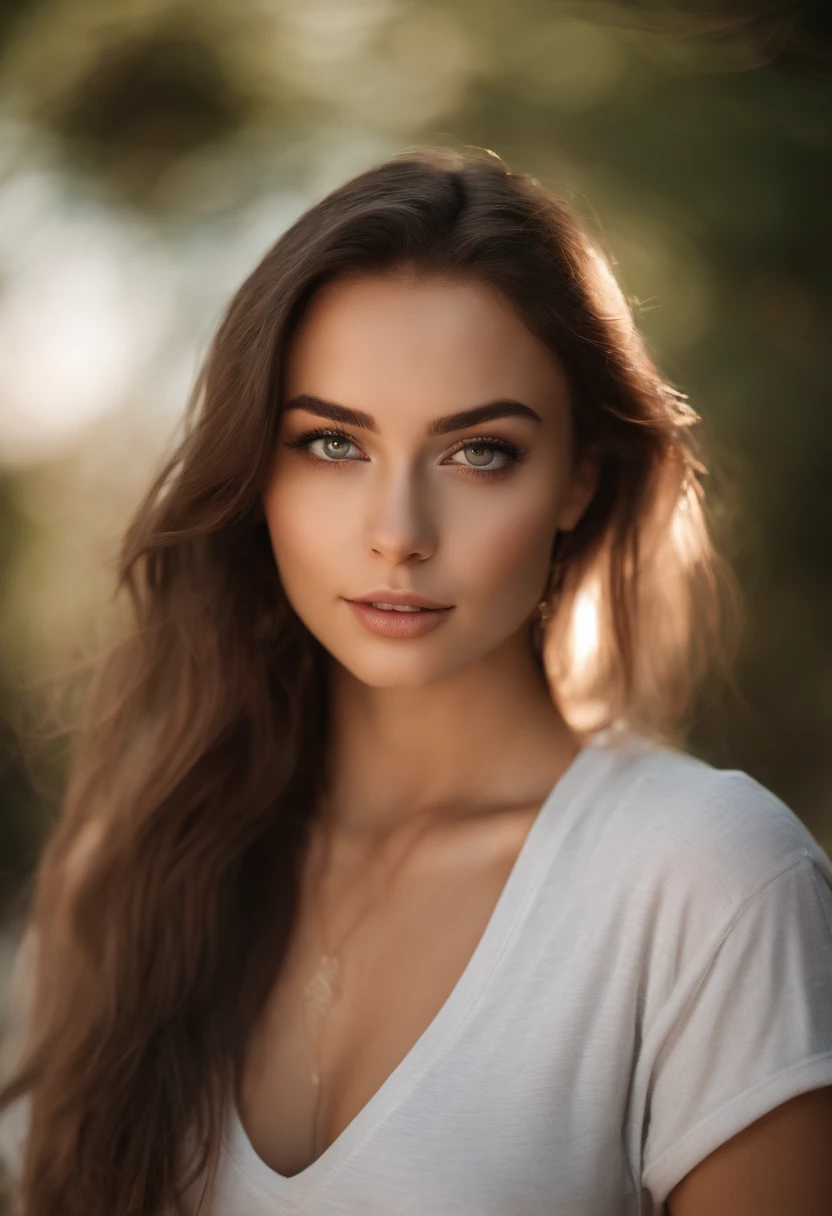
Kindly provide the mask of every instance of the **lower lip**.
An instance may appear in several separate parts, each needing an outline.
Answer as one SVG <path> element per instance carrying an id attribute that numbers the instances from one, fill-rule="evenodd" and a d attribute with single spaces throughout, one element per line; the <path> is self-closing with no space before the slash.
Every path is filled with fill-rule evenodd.
<path id="1" fill-rule="evenodd" d="M 417 612 L 403 612 L 374 608 L 371 604 L 355 601 L 347 601 L 359 621 L 368 631 L 379 636 L 400 639 L 421 637 L 431 632 L 441 624 L 453 611 L 453 607 L 441 609 L 428 609 Z"/>

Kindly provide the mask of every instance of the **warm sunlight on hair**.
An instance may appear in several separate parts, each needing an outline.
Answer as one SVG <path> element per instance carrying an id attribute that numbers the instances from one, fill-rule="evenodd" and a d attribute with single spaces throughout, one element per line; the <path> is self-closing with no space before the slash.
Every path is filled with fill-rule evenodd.
<path id="1" fill-rule="evenodd" d="M 572 641 L 571 648 L 573 664 L 577 673 L 582 674 L 591 666 L 599 644 L 599 622 L 598 603 L 600 593 L 597 582 L 591 586 L 585 586 L 577 596 L 573 612 L 572 627 Z"/>

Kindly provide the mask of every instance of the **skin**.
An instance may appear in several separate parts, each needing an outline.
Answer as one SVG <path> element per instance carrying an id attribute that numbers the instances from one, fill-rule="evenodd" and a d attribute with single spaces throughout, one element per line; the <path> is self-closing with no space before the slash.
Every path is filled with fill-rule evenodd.
<path id="1" fill-rule="evenodd" d="M 580 748 L 553 701 L 529 643 L 529 622 L 545 587 L 555 530 L 575 527 L 595 491 L 598 469 L 592 461 L 573 462 L 569 391 L 557 356 L 528 331 L 513 307 L 487 286 L 399 274 L 369 275 L 329 283 L 315 296 L 287 355 L 283 404 L 305 394 L 369 413 L 378 431 L 348 425 L 349 447 L 318 439 L 310 447 L 327 465 L 286 444 L 311 427 L 331 425 L 305 409 L 284 410 L 264 506 L 278 568 L 288 598 L 303 621 L 333 658 L 332 819 L 356 838 L 386 832 L 429 809 L 529 801 L 550 787 Z M 355 598 L 379 588 L 414 590 L 455 607 L 449 618 L 423 639 L 394 640 L 373 636 L 357 621 L 343 597 Z M 513 416 L 430 437 L 430 420 L 500 398 L 514 399 L 534 409 L 541 421 Z M 484 477 L 459 443 L 480 437 L 501 437 L 528 451 L 520 465 L 495 451 L 490 465 L 507 467 L 504 476 Z"/>
<path id="2" fill-rule="evenodd" d="M 798 1216 L 827 1216 L 832 1210 L 832 1087 L 826 1086 L 799 1095 L 774 1109 L 715 1150 L 683 1178 L 668 1196 L 667 1208 L 671 1216 Z"/>

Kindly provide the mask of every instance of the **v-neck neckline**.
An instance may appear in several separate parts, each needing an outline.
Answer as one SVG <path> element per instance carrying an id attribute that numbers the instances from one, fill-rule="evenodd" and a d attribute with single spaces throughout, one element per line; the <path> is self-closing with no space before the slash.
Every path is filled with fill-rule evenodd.
<path id="1" fill-rule="evenodd" d="M 591 773 L 608 731 L 600 730 L 587 741 L 560 776 L 539 809 L 525 837 L 480 938 L 450 994 L 415 1043 L 362 1108 L 323 1153 L 297 1174 L 288 1177 L 272 1169 L 257 1153 L 248 1136 L 233 1098 L 229 1101 L 223 1141 L 236 1165 L 248 1180 L 287 1210 L 294 1210 L 339 1169 L 384 1118 L 400 1102 L 438 1056 L 474 1006 L 536 890 L 548 851 L 542 847 L 558 812 L 566 808 L 587 775 Z"/>

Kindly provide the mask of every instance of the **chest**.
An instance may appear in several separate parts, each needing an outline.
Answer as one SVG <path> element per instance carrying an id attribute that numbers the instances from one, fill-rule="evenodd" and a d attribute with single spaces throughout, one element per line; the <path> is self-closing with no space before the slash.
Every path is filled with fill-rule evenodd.
<path id="1" fill-rule="evenodd" d="M 325 904 L 324 936 L 311 863 L 302 875 L 301 891 L 287 956 L 246 1049 L 238 1096 L 241 1117 L 253 1148 L 270 1169 L 287 1179 L 306 1169 L 334 1144 L 403 1062 L 454 992 L 483 936 L 532 823 L 536 808 L 527 808 L 460 831 L 401 868 L 390 886 L 382 872 L 364 887 L 358 874 Z M 323 1018 L 310 1017 L 308 986 L 320 963 L 325 941 L 339 959 L 334 998 Z"/>
<path id="2" fill-rule="evenodd" d="M 514 869 L 469 959 L 442 924 L 425 943 L 420 962 L 377 944 L 379 967 L 367 972 L 368 994 L 362 1005 L 350 1004 L 328 1040 L 320 1137 L 314 1144 L 315 1104 L 307 1066 L 310 1056 L 300 1023 L 289 1019 L 295 997 L 289 970 L 274 987 L 273 1010 L 287 1010 L 261 1038 L 264 1049 L 259 1070 L 250 1051 L 248 1078 L 252 1101 L 227 1126 L 227 1148 L 212 1216 L 270 1216 L 285 1210 L 328 1216 L 354 1211 L 371 1216 L 420 1216 L 433 1211 L 455 1216 L 539 1216 L 543 1211 L 565 1216 L 632 1216 L 643 1211 L 638 1183 L 643 1135 L 643 1101 L 632 1085 L 637 1049 L 638 958 L 627 956 L 627 917 L 607 915 L 597 899 L 582 899 L 580 885 L 548 866 L 535 875 L 536 848 Z M 435 976 L 440 958 L 465 969 L 425 1029 L 428 992 L 436 1005 L 444 993 L 424 981 L 424 968 Z M 587 930 L 590 903 L 601 914 Z M 415 967 L 422 968 L 422 982 L 409 986 Z"/>

